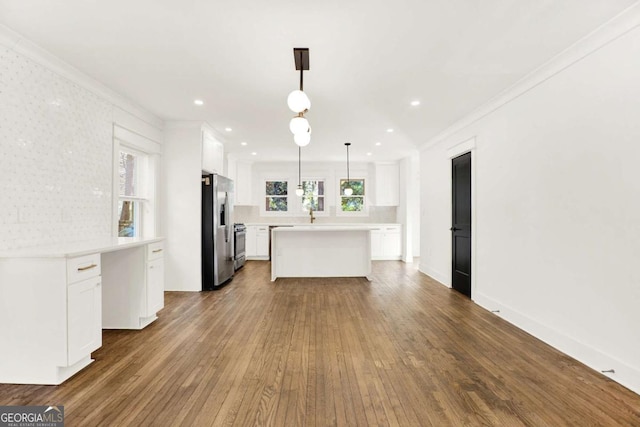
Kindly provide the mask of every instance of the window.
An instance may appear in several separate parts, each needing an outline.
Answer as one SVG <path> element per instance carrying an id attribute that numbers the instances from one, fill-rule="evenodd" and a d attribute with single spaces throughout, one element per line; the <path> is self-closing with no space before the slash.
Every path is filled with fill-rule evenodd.
<path id="1" fill-rule="evenodd" d="M 365 212 L 365 179 L 351 179 L 348 181 L 345 179 L 340 179 L 340 210 L 343 212 Z M 344 196 L 344 190 L 347 186 L 347 182 L 349 182 L 353 192 L 351 196 Z"/>
<path id="2" fill-rule="evenodd" d="M 119 152 L 118 159 L 118 183 L 119 187 L 118 192 L 118 237 L 134 237 L 141 236 L 143 211 L 148 200 L 146 197 L 146 176 L 148 156 L 146 154 L 130 149 L 126 147 L 122 147 Z"/>
<path id="3" fill-rule="evenodd" d="M 302 187 L 304 191 L 302 198 L 302 210 L 305 212 L 309 212 L 310 208 L 316 212 L 325 212 L 325 186 L 323 180 L 309 180 L 307 181 L 302 181 Z"/>
<path id="4" fill-rule="evenodd" d="M 270 212 L 288 212 L 288 181 L 265 181 L 265 211 Z"/>

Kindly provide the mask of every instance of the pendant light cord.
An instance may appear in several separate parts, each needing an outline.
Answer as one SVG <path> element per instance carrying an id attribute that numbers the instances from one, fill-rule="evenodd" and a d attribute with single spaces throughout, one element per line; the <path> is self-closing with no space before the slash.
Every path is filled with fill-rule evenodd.
<path id="1" fill-rule="evenodd" d="M 298 186 L 301 186 L 301 148 L 299 145 L 299 166 L 298 164 L 299 171 L 299 175 Z"/>
<path id="2" fill-rule="evenodd" d="M 349 161 L 349 149 L 350 143 L 346 143 L 345 145 L 347 146 L 347 187 L 350 187 L 350 179 L 349 170 L 350 166 Z"/>

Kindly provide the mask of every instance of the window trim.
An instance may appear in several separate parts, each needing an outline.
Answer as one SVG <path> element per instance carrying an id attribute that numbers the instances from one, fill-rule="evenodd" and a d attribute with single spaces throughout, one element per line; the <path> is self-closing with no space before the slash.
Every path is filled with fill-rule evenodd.
<path id="1" fill-rule="evenodd" d="M 136 231 L 136 237 L 155 237 L 157 233 L 157 217 L 156 194 L 158 183 L 158 173 L 160 158 L 160 154 L 146 147 L 142 147 L 134 142 L 125 141 L 114 136 L 113 153 L 112 228 L 114 237 L 119 237 L 119 211 L 118 206 L 120 201 L 133 201 L 137 209 L 136 216 L 140 224 Z M 138 172 L 137 180 L 142 192 L 134 196 L 120 196 L 119 179 L 119 157 L 121 151 L 129 152 L 144 159 L 142 165 L 143 170 Z"/>

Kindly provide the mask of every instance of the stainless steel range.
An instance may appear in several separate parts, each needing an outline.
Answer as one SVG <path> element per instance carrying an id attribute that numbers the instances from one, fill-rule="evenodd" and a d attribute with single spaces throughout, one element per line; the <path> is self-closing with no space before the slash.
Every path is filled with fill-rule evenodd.
<path id="1" fill-rule="evenodd" d="M 234 246 L 235 250 L 234 259 L 234 267 L 236 271 L 243 266 L 245 262 L 245 249 L 246 227 L 245 225 L 237 222 L 234 226 Z"/>

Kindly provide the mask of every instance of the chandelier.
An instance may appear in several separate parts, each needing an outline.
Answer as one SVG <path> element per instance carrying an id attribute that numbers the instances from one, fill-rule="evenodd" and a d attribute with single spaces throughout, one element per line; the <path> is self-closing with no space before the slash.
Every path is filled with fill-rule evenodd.
<path id="1" fill-rule="evenodd" d="M 309 48 L 294 48 L 294 55 L 296 70 L 300 70 L 300 83 L 299 90 L 295 90 L 290 93 L 287 99 L 287 104 L 290 109 L 297 114 L 290 121 L 289 127 L 294 136 L 294 142 L 301 147 L 308 145 L 310 142 L 311 129 L 308 120 L 303 116 L 310 109 L 310 100 L 303 90 L 303 70 L 309 70 Z"/>

